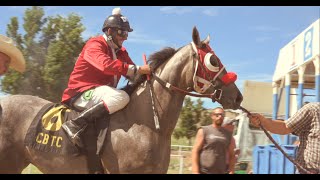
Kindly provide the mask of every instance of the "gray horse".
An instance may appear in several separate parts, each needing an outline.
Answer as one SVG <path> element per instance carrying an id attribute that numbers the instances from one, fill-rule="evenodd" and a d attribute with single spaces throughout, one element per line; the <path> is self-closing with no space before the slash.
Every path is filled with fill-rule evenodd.
<path id="1" fill-rule="evenodd" d="M 156 129 L 155 126 L 150 93 L 146 81 L 140 84 L 132 93 L 130 102 L 124 109 L 113 114 L 111 118 L 105 144 L 102 155 L 102 161 L 107 173 L 154 173 L 158 174 L 167 172 L 170 159 L 170 154 L 171 136 L 176 125 L 183 103 L 187 91 L 190 92 L 194 89 L 194 76 L 196 69 L 195 65 L 201 56 L 197 51 L 209 45 L 209 36 L 205 41 L 200 41 L 200 35 L 194 26 L 192 34 L 193 43 L 184 46 L 177 50 L 170 48 L 165 49 L 150 56 L 149 61 L 152 62 L 155 74 L 164 82 L 169 83 L 182 91 L 174 90 L 164 86 L 153 78 L 151 78 L 151 87 L 153 88 L 155 103 L 155 107 L 158 114 L 160 129 Z M 38 112 L 48 101 L 35 96 L 23 95 L 13 95 L 1 99 L 0 106 L 0 174 L 5 173 L 21 173 L 23 169 L 31 163 L 38 168 L 41 172 L 50 174 L 61 173 L 65 174 L 74 173 L 88 173 L 86 158 L 83 156 L 71 157 L 41 152 L 35 150 L 24 146 L 24 139 L 28 129 L 32 121 Z M 233 82 L 227 85 L 221 84 L 221 77 L 228 72 L 224 69 L 212 81 L 212 86 L 204 92 L 207 94 L 213 93 L 220 89 L 218 97 L 216 93 L 214 99 L 221 104 L 224 108 L 233 109 L 238 109 L 242 100 L 242 96 L 239 90 Z M 210 57 L 210 63 L 219 65 L 220 61 L 216 55 Z M 197 70 L 201 71 L 200 66 Z"/>

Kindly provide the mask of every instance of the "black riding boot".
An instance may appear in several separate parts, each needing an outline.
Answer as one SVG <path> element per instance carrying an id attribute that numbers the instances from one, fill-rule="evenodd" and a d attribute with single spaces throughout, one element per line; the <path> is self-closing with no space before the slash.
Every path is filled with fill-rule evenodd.
<path id="1" fill-rule="evenodd" d="M 97 118 L 101 117 L 103 115 L 109 114 L 109 113 L 106 109 L 103 102 L 102 101 L 97 104 L 85 110 L 76 118 L 68 121 L 62 124 L 62 127 L 65 131 L 69 137 L 72 142 L 76 145 L 80 147 L 84 147 L 83 143 L 80 137 L 80 134 L 84 131 L 87 126 L 88 123 L 92 122 Z"/>

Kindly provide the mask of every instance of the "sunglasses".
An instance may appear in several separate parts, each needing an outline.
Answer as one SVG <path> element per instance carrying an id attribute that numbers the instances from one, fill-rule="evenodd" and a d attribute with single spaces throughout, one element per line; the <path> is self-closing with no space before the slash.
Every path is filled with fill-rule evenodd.
<path id="1" fill-rule="evenodd" d="M 116 30 L 118 35 L 121 37 L 128 37 L 128 31 L 120 30 L 122 29 L 118 29 Z"/>
<path id="2" fill-rule="evenodd" d="M 216 117 L 220 116 L 224 117 L 226 115 L 223 113 L 214 113 L 212 114 L 216 116 Z"/>

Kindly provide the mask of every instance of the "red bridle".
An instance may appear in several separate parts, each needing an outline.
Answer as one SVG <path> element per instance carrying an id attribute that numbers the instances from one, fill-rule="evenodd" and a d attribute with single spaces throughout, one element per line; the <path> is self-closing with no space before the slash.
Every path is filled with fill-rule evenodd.
<path id="1" fill-rule="evenodd" d="M 187 90 L 182 89 L 162 80 L 158 76 L 153 73 L 153 76 L 157 82 L 158 82 L 164 87 L 171 90 L 187 95 L 195 97 L 206 97 L 210 98 L 214 101 L 218 101 L 221 99 L 222 93 L 222 89 L 215 89 L 214 93 L 208 94 L 204 94 L 205 91 L 211 86 L 216 86 L 212 83 L 214 83 L 219 75 L 223 72 L 224 68 L 224 67 L 219 58 L 216 56 L 219 62 L 219 67 L 217 67 L 215 72 L 211 71 L 212 69 L 213 68 L 207 66 L 205 61 L 209 61 L 209 59 L 206 59 L 213 55 L 215 56 L 214 52 L 212 50 L 209 45 L 206 45 L 206 47 L 201 49 L 197 48 L 196 47 L 192 41 L 192 47 L 197 54 L 198 57 L 196 61 L 196 65 L 194 74 L 193 78 L 194 82 L 194 90 L 198 93 L 193 93 Z M 228 80 L 228 84 L 233 81 L 233 82 L 236 80 L 231 80 L 226 76 L 224 76 L 224 81 L 222 82 L 227 82 Z M 235 76 L 231 76 L 236 79 L 236 75 Z M 197 68 L 200 66 L 201 70 Z M 208 56 L 209 53 L 209 57 Z"/>

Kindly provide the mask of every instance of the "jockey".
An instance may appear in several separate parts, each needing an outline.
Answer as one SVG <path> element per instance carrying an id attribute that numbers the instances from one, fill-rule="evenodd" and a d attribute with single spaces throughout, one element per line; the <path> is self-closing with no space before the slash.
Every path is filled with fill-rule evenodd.
<path id="1" fill-rule="evenodd" d="M 93 121 L 96 118 L 112 114 L 117 111 L 125 107 L 129 101 L 129 95 L 123 90 L 116 89 L 118 83 L 121 77 L 121 75 L 130 79 L 134 77 L 137 74 L 150 74 L 151 72 L 149 65 L 137 66 L 133 63 L 126 50 L 122 45 L 125 40 L 127 40 L 128 32 L 134 31 L 130 27 L 128 19 L 121 14 L 120 8 L 113 8 L 112 15 L 108 16 L 103 25 L 102 30 L 104 34 L 100 36 L 94 37 L 88 40 L 78 58 L 69 79 L 68 86 L 63 93 L 62 98 L 62 103 L 66 104 L 75 109 L 82 111 L 78 117 L 64 123 L 62 127 L 67 133 L 72 142 L 80 147 L 84 147 L 79 135 L 80 135 L 86 127 L 88 123 Z"/>
<path id="2" fill-rule="evenodd" d="M 10 38 L 3 35 L 0 35 L 0 76 L 5 74 L 8 70 L 9 66 L 10 67 L 21 73 L 25 71 L 25 60 L 23 56 L 21 51 L 15 46 L 13 40 Z"/>

